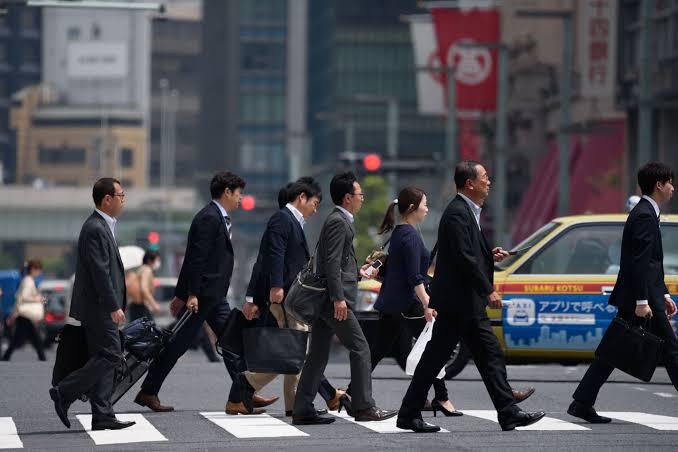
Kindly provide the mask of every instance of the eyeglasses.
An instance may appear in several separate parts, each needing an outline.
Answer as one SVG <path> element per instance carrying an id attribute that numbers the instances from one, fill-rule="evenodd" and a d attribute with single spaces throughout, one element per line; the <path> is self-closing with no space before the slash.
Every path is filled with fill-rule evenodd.
<path id="1" fill-rule="evenodd" d="M 359 196 L 362 198 L 360 199 L 364 199 L 366 195 L 365 193 L 353 193 L 350 195 L 355 196 Z"/>
<path id="2" fill-rule="evenodd" d="M 125 197 L 125 193 L 123 192 L 119 193 L 115 193 L 111 196 L 116 196 L 121 198 L 122 199 L 126 198 Z"/>

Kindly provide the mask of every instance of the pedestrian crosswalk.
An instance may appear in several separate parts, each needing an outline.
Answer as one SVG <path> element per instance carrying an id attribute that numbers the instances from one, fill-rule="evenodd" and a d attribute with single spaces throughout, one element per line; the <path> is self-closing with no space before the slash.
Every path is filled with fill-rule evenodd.
<path id="1" fill-rule="evenodd" d="M 205 422 L 222 438 L 257 439 L 296 438 L 302 442 L 307 438 L 321 438 L 337 424 L 344 424 L 342 428 L 355 428 L 354 435 L 375 433 L 377 434 L 414 433 L 396 428 L 396 417 L 378 422 L 357 422 L 345 413 L 331 412 L 337 419 L 336 424 L 320 426 L 293 426 L 290 417 L 284 417 L 277 413 L 245 416 L 241 415 L 233 416 L 220 412 L 199 412 L 194 415 L 197 422 Z M 127 429 L 114 431 L 91 431 L 91 415 L 79 414 L 74 416 L 84 429 L 78 433 L 77 424 L 69 432 L 82 435 L 78 441 L 88 441 L 89 446 L 118 445 L 138 443 L 168 442 L 173 435 L 166 422 L 158 422 L 159 418 L 164 421 L 174 415 L 170 413 L 160 415 L 154 414 L 129 413 L 116 415 L 119 420 L 137 422 L 134 426 Z M 678 432 L 678 417 L 639 412 L 623 412 L 600 412 L 601 415 L 611 417 L 616 429 L 621 424 L 637 425 L 636 429 L 647 429 Z M 538 431 L 587 432 L 612 428 L 608 425 L 596 425 L 586 424 L 563 413 L 549 413 L 550 415 L 530 426 L 516 429 L 527 431 Z M 491 430 L 497 428 L 497 413 L 493 410 L 462 410 L 465 416 L 461 418 L 449 418 L 437 419 L 444 427 L 438 434 L 455 433 L 455 422 L 460 422 L 464 431 L 468 430 L 469 422 L 476 424 L 483 430 Z M 29 437 L 36 433 L 23 430 L 21 422 L 11 417 L 0 417 L 0 449 L 19 449 L 24 447 L 23 435 Z M 151 421 L 157 422 L 162 428 L 155 427 Z"/>

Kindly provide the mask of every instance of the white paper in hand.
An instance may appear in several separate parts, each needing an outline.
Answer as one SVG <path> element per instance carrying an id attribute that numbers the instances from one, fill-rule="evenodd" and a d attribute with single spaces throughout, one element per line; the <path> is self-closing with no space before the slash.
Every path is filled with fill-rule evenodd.
<path id="1" fill-rule="evenodd" d="M 427 322 L 408 356 L 406 363 L 406 375 L 413 375 L 427 344 L 431 338 L 435 317 L 431 322 Z M 445 376 L 445 367 L 443 367 L 436 378 L 442 380 Z"/>

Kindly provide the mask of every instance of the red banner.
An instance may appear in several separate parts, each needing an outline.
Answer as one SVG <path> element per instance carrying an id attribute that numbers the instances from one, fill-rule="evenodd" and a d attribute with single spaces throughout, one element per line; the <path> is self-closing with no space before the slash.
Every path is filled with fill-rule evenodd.
<path id="1" fill-rule="evenodd" d="M 500 18 L 498 10 L 494 8 L 477 8 L 469 9 L 447 8 L 435 8 L 431 10 L 437 38 L 440 61 L 446 62 L 448 67 L 454 67 L 456 78 L 456 106 L 459 111 L 492 111 L 496 109 L 497 79 L 497 50 L 485 47 L 463 47 L 455 44 L 462 42 L 470 43 L 498 43 L 500 39 Z M 447 80 L 446 74 L 443 78 L 446 86 Z"/>

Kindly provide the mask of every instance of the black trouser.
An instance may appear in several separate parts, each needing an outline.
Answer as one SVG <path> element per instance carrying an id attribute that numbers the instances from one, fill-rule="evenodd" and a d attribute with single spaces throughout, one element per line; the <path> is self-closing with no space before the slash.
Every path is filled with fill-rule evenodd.
<path id="1" fill-rule="evenodd" d="M 39 360 L 44 361 L 46 360 L 43 344 L 36 326 L 33 321 L 21 316 L 16 318 L 14 333 L 11 338 L 8 348 L 2 358 L 3 361 L 9 361 L 14 350 L 27 338 L 31 343 L 37 352 Z"/>
<path id="2" fill-rule="evenodd" d="M 142 317 L 146 317 L 152 319 L 153 317 L 150 311 L 144 304 L 140 303 L 130 303 L 127 307 L 127 311 L 130 322 Z"/>
<path id="3" fill-rule="evenodd" d="M 421 418 L 421 410 L 423 409 L 428 391 L 440 370 L 445 364 L 460 339 L 468 346 L 495 408 L 498 412 L 508 414 L 517 410 L 511 388 L 508 383 L 503 352 L 499 342 L 491 327 L 490 320 L 486 316 L 482 318 L 460 319 L 454 315 L 446 313 L 438 313 L 433 329 L 432 336 L 425 349 L 400 408 L 399 417 L 406 419 Z"/>
<path id="4" fill-rule="evenodd" d="M 230 307 L 225 299 L 221 300 L 201 299 L 199 303 L 199 309 L 197 314 L 193 314 L 179 330 L 174 334 L 173 338 L 151 365 L 141 388 L 144 393 L 151 395 L 157 395 L 165 379 L 177 361 L 189 348 L 201 330 L 203 322 L 207 322 L 217 336 L 221 335 L 227 323 L 230 313 Z M 224 362 L 231 379 L 234 380 L 237 373 L 244 370 L 241 363 L 234 361 L 225 353 Z"/>
<path id="5" fill-rule="evenodd" d="M 408 312 L 395 314 L 381 312 L 379 317 L 376 336 L 374 340 L 370 345 L 371 361 L 372 370 L 374 370 L 381 360 L 388 355 L 397 341 L 404 335 L 411 341 L 419 336 L 426 324 L 424 316 L 423 307 L 420 303 L 415 303 Z M 444 380 L 436 378 L 433 383 L 435 395 L 435 399 L 442 402 L 448 400 L 448 394 Z M 348 392 L 350 394 L 351 387 L 349 383 Z"/>
<path id="6" fill-rule="evenodd" d="M 649 327 L 650 331 L 661 338 L 665 341 L 663 346 L 664 360 L 666 370 L 674 387 L 678 390 L 678 341 L 665 311 L 659 311 L 653 310 L 653 315 Z M 595 404 L 599 391 L 608 379 L 614 368 L 605 362 L 595 359 L 590 366 L 578 386 L 573 395 L 573 399 L 584 404 L 591 406 Z M 619 313 L 618 316 L 627 320 L 632 321 L 636 319 L 635 315 L 630 313 Z"/>
<path id="7" fill-rule="evenodd" d="M 89 359 L 84 366 L 65 377 L 57 386 L 62 396 L 67 403 L 71 403 L 85 393 L 89 396 L 92 413 L 92 422 L 116 419 L 110 399 L 114 388 L 114 379 L 115 369 L 121 365 L 122 351 L 118 329 L 118 325 L 114 323 L 109 312 L 98 312 L 94 313 L 87 313 L 81 322 L 86 334 Z"/>

